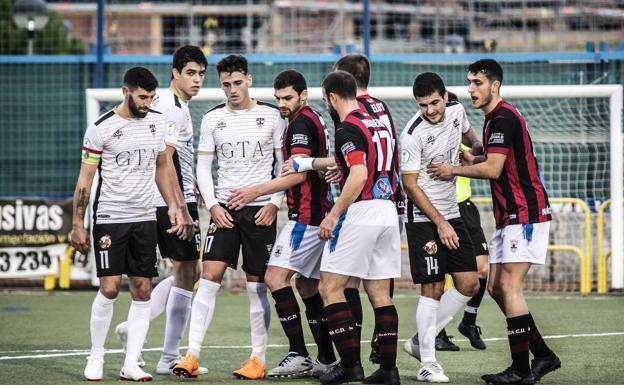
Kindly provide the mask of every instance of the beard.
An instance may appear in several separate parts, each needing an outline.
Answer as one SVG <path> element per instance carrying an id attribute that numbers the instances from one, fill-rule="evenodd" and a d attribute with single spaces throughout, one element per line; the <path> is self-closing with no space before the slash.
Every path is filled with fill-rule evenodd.
<path id="1" fill-rule="evenodd" d="M 328 111 L 335 125 L 337 125 L 341 123 L 341 121 L 339 115 L 332 105 L 330 104 L 332 103 L 328 103 L 327 107 L 328 109 Z"/>
<path id="2" fill-rule="evenodd" d="M 489 105 L 493 98 L 492 95 L 492 93 L 489 93 L 489 94 L 483 97 L 483 101 L 480 105 L 475 108 L 480 109 L 488 105 Z"/>
<path id="3" fill-rule="evenodd" d="M 129 96 L 128 103 L 129 110 L 131 114 L 132 115 L 137 118 L 145 118 L 148 112 L 142 112 L 137 106 L 132 97 L 133 96 Z"/>

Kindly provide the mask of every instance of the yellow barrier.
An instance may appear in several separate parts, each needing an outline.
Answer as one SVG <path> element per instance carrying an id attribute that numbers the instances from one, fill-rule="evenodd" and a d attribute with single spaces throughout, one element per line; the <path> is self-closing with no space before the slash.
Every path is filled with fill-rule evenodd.
<path id="1" fill-rule="evenodd" d="M 585 295 L 590 294 L 592 285 L 591 274 L 591 216 L 589 207 L 583 200 L 575 198 L 549 198 L 550 203 L 567 204 L 574 204 L 578 205 L 583 209 L 584 215 L 584 251 L 573 245 L 552 245 L 548 246 L 548 251 L 571 251 L 578 255 L 580 259 L 580 275 L 581 281 L 580 288 L 580 292 Z M 474 197 L 470 199 L 475 203 L 479 203 L 483 204 L 492 203 L 492 199 L 484 197 Z"/>
<path id="2" fill-rule="evenodd" d="M 604 231 L 604 213 L 607 206 L 611 204 L 611 199 L 608 199 L 601 204 L 598 208 L 597 219 L 597 253 L 598 285 L 597 289 L 598 293 L 607 293 L 608 289 L 607 262 L 610 252 L 603 253 Z"/>
<path id="3" fill-rule="evenodd" d="M 75 250 L 70 244 L 67 248 L 63 258 L 59 264 L 59 270 L 58 274 L 59 280 L 59 288 L 66 289 L 70 287 L 70 277 L 71 259 Z M 56 285 L 56 275 L 54 274 L 44 276 L 44 289 L 49 291 L 55 289 Z"/>

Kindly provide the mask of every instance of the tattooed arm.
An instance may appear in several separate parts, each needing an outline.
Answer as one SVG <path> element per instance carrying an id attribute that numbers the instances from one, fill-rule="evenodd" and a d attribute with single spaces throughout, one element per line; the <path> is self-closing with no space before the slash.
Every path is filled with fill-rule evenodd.
<path id="1" fill-rule="evenodd" d="M 83 254 L 87 253 L 90 247 L 89 234 L 85 228 L 84 223 L 85 214 L 88 206 L 93 179 L 98 167 L 97 165 L 82 162 L 80 171 L 73 198 L 73 212 L 72 223 L 71 242 L 73 247 Z"/>

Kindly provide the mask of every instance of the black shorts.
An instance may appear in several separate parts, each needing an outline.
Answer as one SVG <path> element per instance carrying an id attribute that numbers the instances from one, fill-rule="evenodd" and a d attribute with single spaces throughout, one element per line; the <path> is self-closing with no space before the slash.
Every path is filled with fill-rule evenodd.
<path id="1" fill-rule="evenodd" d="M 450 250 L 442 244 L 435 225 L 431 222 L 405 223 L 409 251 L 410 267 L 413 283 L 427 283 L 444 281 L 446 273 L 477 271 L 476 260 L 470 237 L 461 218 L 448 220 L 459 238 L 460 246 L 455 250 Z"/>
<path id="2" fill-rule="evenodd" d="M 93 235 L 97 277 L 110 276 L 119 276 L 123 274 L 138 277 L 157 277 L 156 236 L 156 221 L 142 221 L 144 222 L 101 224 L 94 224 L 93 229 Z"/>
<path id="3" fill-rule="evenodd" d="M 459 203 L 459 209 L 461 217 L 464 221 L 466 227 L 470 236 L 476 256 L 484 255 L 488 255 L 488 244 L 481 226 L 480 215 L 479 211 L 475 204 L 469 199 Z"/>
<path id="4" fill-rule="evenodd" d="M 168 214 L 168 209 L 165 205 L 164 207 L 157 207 L 158 246 L 162 257 L 178 261 L 197 261 L 200 256 L 201 232 L 197 229 L 192 241 L 188 241 L 181 239 L 176 234 L 170 234 L 166 231 L 171 228 L 171 223 Z M 196 203 L 187 203 L 188 210 L 193 220 L 198 221 L 199 217 Z"/>
<path id="5" fill-rule="evenodd" d="M 220 205 L 226 209 L 233 219 L 234 227 L 230 229 L 216 227 L 211 219 L 204 245 L 203 261 L 220 261 L 225 262 L 231 267 L 236 269 L 241 246 L 243 258 L 242 269 L 248 274 L 263 277 L 276 237 L 276 221 L 270 226 L 259 226 L 255 224 L 255 215 L 263 206 L 247 206 L 238 211 L 228 209 L 222 204 Z"/>

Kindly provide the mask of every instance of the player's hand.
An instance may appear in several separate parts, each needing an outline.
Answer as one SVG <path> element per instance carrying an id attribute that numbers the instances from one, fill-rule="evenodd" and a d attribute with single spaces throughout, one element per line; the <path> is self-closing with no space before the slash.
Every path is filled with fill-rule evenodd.
<path id="1" fill-rule="evenodd" d="M 279 208 L 275 205 L 271 203 L 268 203 L 258 211 L 254 217 L 255 219 L 255 224 L 259 226 L 268 226 L 272 225 L 276 218 Z"/>
<path id="2" fill-rule="evenodd" d="M 325 181 L 328 183 L 339 183 L 341 180 L 341 173 L 337 166 L 329 166 L 326 171 L 325 176 Z"/>
<path id="3" fill-rule="evenodd" d="M 462 165 L 464 166 L 468 166 L 474 164 L 474 161 L 476 157 L 470 152 L 465 151 L 461 151 L 460 154 L 460 160 Z"/>
<path id="4" fill-rule="evenodd" d="M 197 205 L 198 207 L 202 207 L 205 203 L 202 196 L 197 183 L 197 181 L 193 176 L 193 191 L 196 199 Z"/>
<path id="5" fill-rule="evenodd" d="M 292 158 L 290 158 L 283 162 L 281 171 L 280 176 L 284 176 L 296 173 L 295 168 L 294 170 L 293 162 Z"/>
<path id="6" fill-rule="evenodd" d="M 446 163 L 441 163 L 437 164 L 431 164 L 427 165 L 427 172 L 432 179 L 437 180 L 451 180 L 453 177 L 452 170 L 453 172 L 453 165 Z"/>
<path id="7" fill-rule="evenodd" d="M 319 226 L 319 229 L 317 233 L 319 238 L 323 240 L 329 240 L 334 238 L 332 234 L 335 227 L 338 221 L 338 219 L 335 215 L 330 212 L 323 220 Z"/>
<path id="8" fill-rule="evenodd" d="M 437 230 L 441 241 L 442 241 L 443 245 L 452 250 L 458 249 L 460 243 L 459 242 L 459 238 L 456 233 L 452 226 L 450 225 L 448 221 L 445 220 L 437 226 Z"/>
<path id="9" fill-rule="evenodd" d="M 195 230 L 195 224 L 187 209 L 186 205 L 181 207 L 168 210 L 168 213 L 172 227 L 166 231 L 170 234 L 174 234 L 181 239 L 189 241 L 193 239 Z"/>
<path id="10" fill-rule="evenodd" d="M 210 209 L 211 217 L 213 222 L 220 228 L 234 228 L 234 221 L 230 214 L 222 207 L 218 204 L 214 204 Z"/>
<path id="11" fill-rule="evenodd" d="M 238 211 L 251 202 L 252 202 L 259 196 L 252 187 L 244 187 L 231 190 L 231 193 L 227 200 L 226 204 L 228 208 Z"/>
<path id="12" fill-rule="evenodd" d="M 88 233 L 85 228 L 81 226 L 82 227 L 74 227 L 70 234 L 71 245 L 78 251 L 85 256 L 87 254 L 90 248 L 90 238 Z"/>

